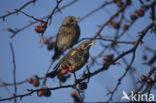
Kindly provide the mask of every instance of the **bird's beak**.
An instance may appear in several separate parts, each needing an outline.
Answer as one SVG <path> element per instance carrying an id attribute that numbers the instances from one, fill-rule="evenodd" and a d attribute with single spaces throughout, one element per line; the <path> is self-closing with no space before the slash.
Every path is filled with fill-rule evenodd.
<path id="1" fill-rule="evenodd" d="M 81 18 L 78 18 L 80 17 L 76 18 L 73 20 L 77 21 Z"/>
<path id="2" fill-rule="evenodd" d="M 94 42 L 92 42 L 88 45 L 90 46 L 96 43 Z"/>

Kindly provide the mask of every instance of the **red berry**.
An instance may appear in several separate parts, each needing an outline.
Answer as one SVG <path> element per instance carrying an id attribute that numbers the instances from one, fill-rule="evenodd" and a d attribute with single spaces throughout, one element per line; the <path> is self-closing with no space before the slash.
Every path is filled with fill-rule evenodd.
<path id="1" fill-rule="evenodd" d="M 117 27 L 118 29 L 120 25 L 117 23 L 112 21 L 109 23 L 113 26 L 112 27 L 117 29 Z"/>
<path id="2" fill-rule="evenodd" d="M 73 97 L 76 97 L 77 95 L 77 93 L 75 91 L 70 94 L 72 98 Z"/>
<path id="3" fill-rule="evenodd" d="M 58 74 L 57 77 L 61 82 L 66 82 L 67 78 L 67 77 L 60 74 Z"/>
<path id="4" fill-rule="evenodd" d="M 69 72 L 74 73 L 76 70 L 76 65 L 73 65 L 69 67 Z"/>
<path id="5" fill-rule="evenodd" d="M 47 88 L 43 89 L 44 91 L 44 96 L 48 97 L 51 96 L 51 91 L 48 89 Z"/>
<path id="6" fill-rule="evenodd" d="M 27 82 L 32 83 L 33 82 L 33 78 L 29 78 L 28 77 Z"/>
<path id="7" fill-rule="evenodd" d="M 104 61 L 111 62 L 113 60 L 114 54 L 109 54 L 104 57 Z"/>
<path id="8" fill-rule="evenodd" d="M 128 30 L 129 26 L 130 25 L 124 24 L 126 25 L 123 25 L 122 29 L 125 31 Z"/>
<path id="9" fill-rule="evenodd" d="M 148 78 L 147 81 L 148 84 L 152 84 L 153 82 L 152 78 Z"/>
<path id="10" fill-rule="evenodd" d="M 147 56 L 145 55 L 143 55 L 142 59 L 145 60 L 147 60 Z"/>
<path id="11" fill-rule="evenodd" d="M 33 85 L 34 87 L 38 87 L 40 84 L 39 80 L 35 79 L 34 81 L 33 79 Z"/>
<path id="12" fill-rule="evenodd" d="M 61 67 L 63 69 L 68 69 L 67 65 L 66 64 L 62 64 Z"/>
<path id="13" fill-rule="evenodd" d="M 55 44 L 54 42 L 50 42 L 47 47 L 48 50 L 52 50 L 54 48 Z"/>
<path id="14" fill-rule="evenodd" d="M 133 13 L 130 17 L 132 21 L 135 21 L 137 18 L 138 17 L 134 14 Z"/>
<path id="15" fill-rule="evenodd" d="M 40 91 L 37 91 L 37 95 L 40 97 L 44 95 L 44 92 L 42 90 L 38 90 Z"/>
<path id="16" fill-rule="evenodd" d="M 87 88 L 87 83 L 83 82 L 81 83 L 79 83 L 78 88 L 81 90 L 83 90 Z"/>
<path id="17" fill-rule="evenodd" d="M 44 96 L 49 97 L 51 95 L 51 91 L 49 89 L 45 88 L 41 88 L 38 92 L 37 90 L 37 95 L 40 97 L 44 95 Z"/>
<path id="18" fill-rule="evenodd" d="M 43 40 L 44 45 L 45 44 L 49 44 L 50 43 L 49 40 L 45 39 L 46 40 Z"/>
<path id="19" fill-rule="evenodd" d="M 35 31 L 38 33 L 40 33 L 44 31 L 44 29 L 40 26 L 35 26 Z"/>
<path id="20" fill-rule="evenodd" d="M 64 75 L 68 73 L 68 70 L 66 69 L 62 69 L 60 73 L 62 75 Z"/>
<path id="21" fill-rule="evenodd" d="M 46 28 L 47 27 L 47 23 L 46 22 L 42 22 L 41 25 L 41 27 Z"/>
<path id="22" fill-rule="evenodd" d="M 144 10 L 140 9 L 141 10 L 137 10 L 136 12 L 139 17 L 143 17 L 144 15 Z"/>
<path id="23" fill-rule="evenodd" d="M 118 1 L 116 5 L 121 8 L 122 6 L 123 8 L 124 3 L 122 1 Z"/>
<path id="24" fill-rule="evenodd" d="M 146 81 L 147 79 L 148 78 L 144 75 L 143 75 L 140 77 L 142 81 Z"/>

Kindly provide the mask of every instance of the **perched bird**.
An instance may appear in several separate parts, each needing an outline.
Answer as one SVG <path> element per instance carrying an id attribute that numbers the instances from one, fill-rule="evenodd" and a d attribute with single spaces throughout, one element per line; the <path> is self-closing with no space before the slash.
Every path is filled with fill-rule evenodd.
<path id="1" fill-rule="evenodd" d="M 66 66 L 68 67 L 74 65 L 76 66 L 76 70 L 78 70 L 82 68 L 88 60 L 89 56 L 89 50 L 90 46 L 94 44 L 94 42 L 86 41 L 82 43 L 77 47 L 75 48 L 70 50 L 58 63 L 54 68 L 55 69 L 51 72 L 47 74 L 47 77 L 49 77 L 53 78 L 61 71 L 63 63 L 64 64 L 68 65 Z"/>
<path id="2" fill-rule="evenodd" d="M 80 34 L 80 30 L 79 26 L 77 22 L 79 19 L 80 18 L 76 18 L 72 16 L 69 16 L 65 18 L 61 26 L 57 35 L 55 46 L 55 53 L 53 57 L 52 58 L 52 59 L 56 59 L 57 58 L 62 54 L 69 48 L 70 48 L 75 44 L 78 42 Z"/>

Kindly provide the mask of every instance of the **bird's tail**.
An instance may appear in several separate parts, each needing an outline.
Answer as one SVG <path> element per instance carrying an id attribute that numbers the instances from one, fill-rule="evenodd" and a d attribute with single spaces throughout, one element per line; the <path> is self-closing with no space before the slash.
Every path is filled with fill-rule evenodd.
<path id="1" fill-rule="evenodd" d="M 51 72 L 46 75 L 47 77 L 54 78 L 58 73 L 57 69 L 55 69 L 55 70 Z"/>
<path id="2" fill-rule="evenodd" d="M 55 53 L 52 58 L 53 60 L 57 59 L 60 54 L 60 52 L 56 47 L 55 49 Z"/>
<path id="3" fill-rule="evenodd" d="M 52 58 L 54 60 L 58 57 L 58 53 L 56 52 Z"/>

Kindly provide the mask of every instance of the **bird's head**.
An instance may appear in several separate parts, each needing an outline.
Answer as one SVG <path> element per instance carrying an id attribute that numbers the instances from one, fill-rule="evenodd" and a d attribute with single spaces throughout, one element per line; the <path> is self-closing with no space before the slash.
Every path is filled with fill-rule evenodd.
<path id="1" fill-rule="evenodd" d="M 83 42 L 77 47 L 84 50 L 87 49 L 89 49 L 94 43 L 95 45 L 95 42 L 87 41 Z"/>
<path id="2" fill-rule="evenodd" d="M 81 18 L 77 18 L 72 16 L 69 16 L 65 18 L 62 24 L 62 25 L 67 26 L 73 25 L 77 24 L 77 21 Z"/>

